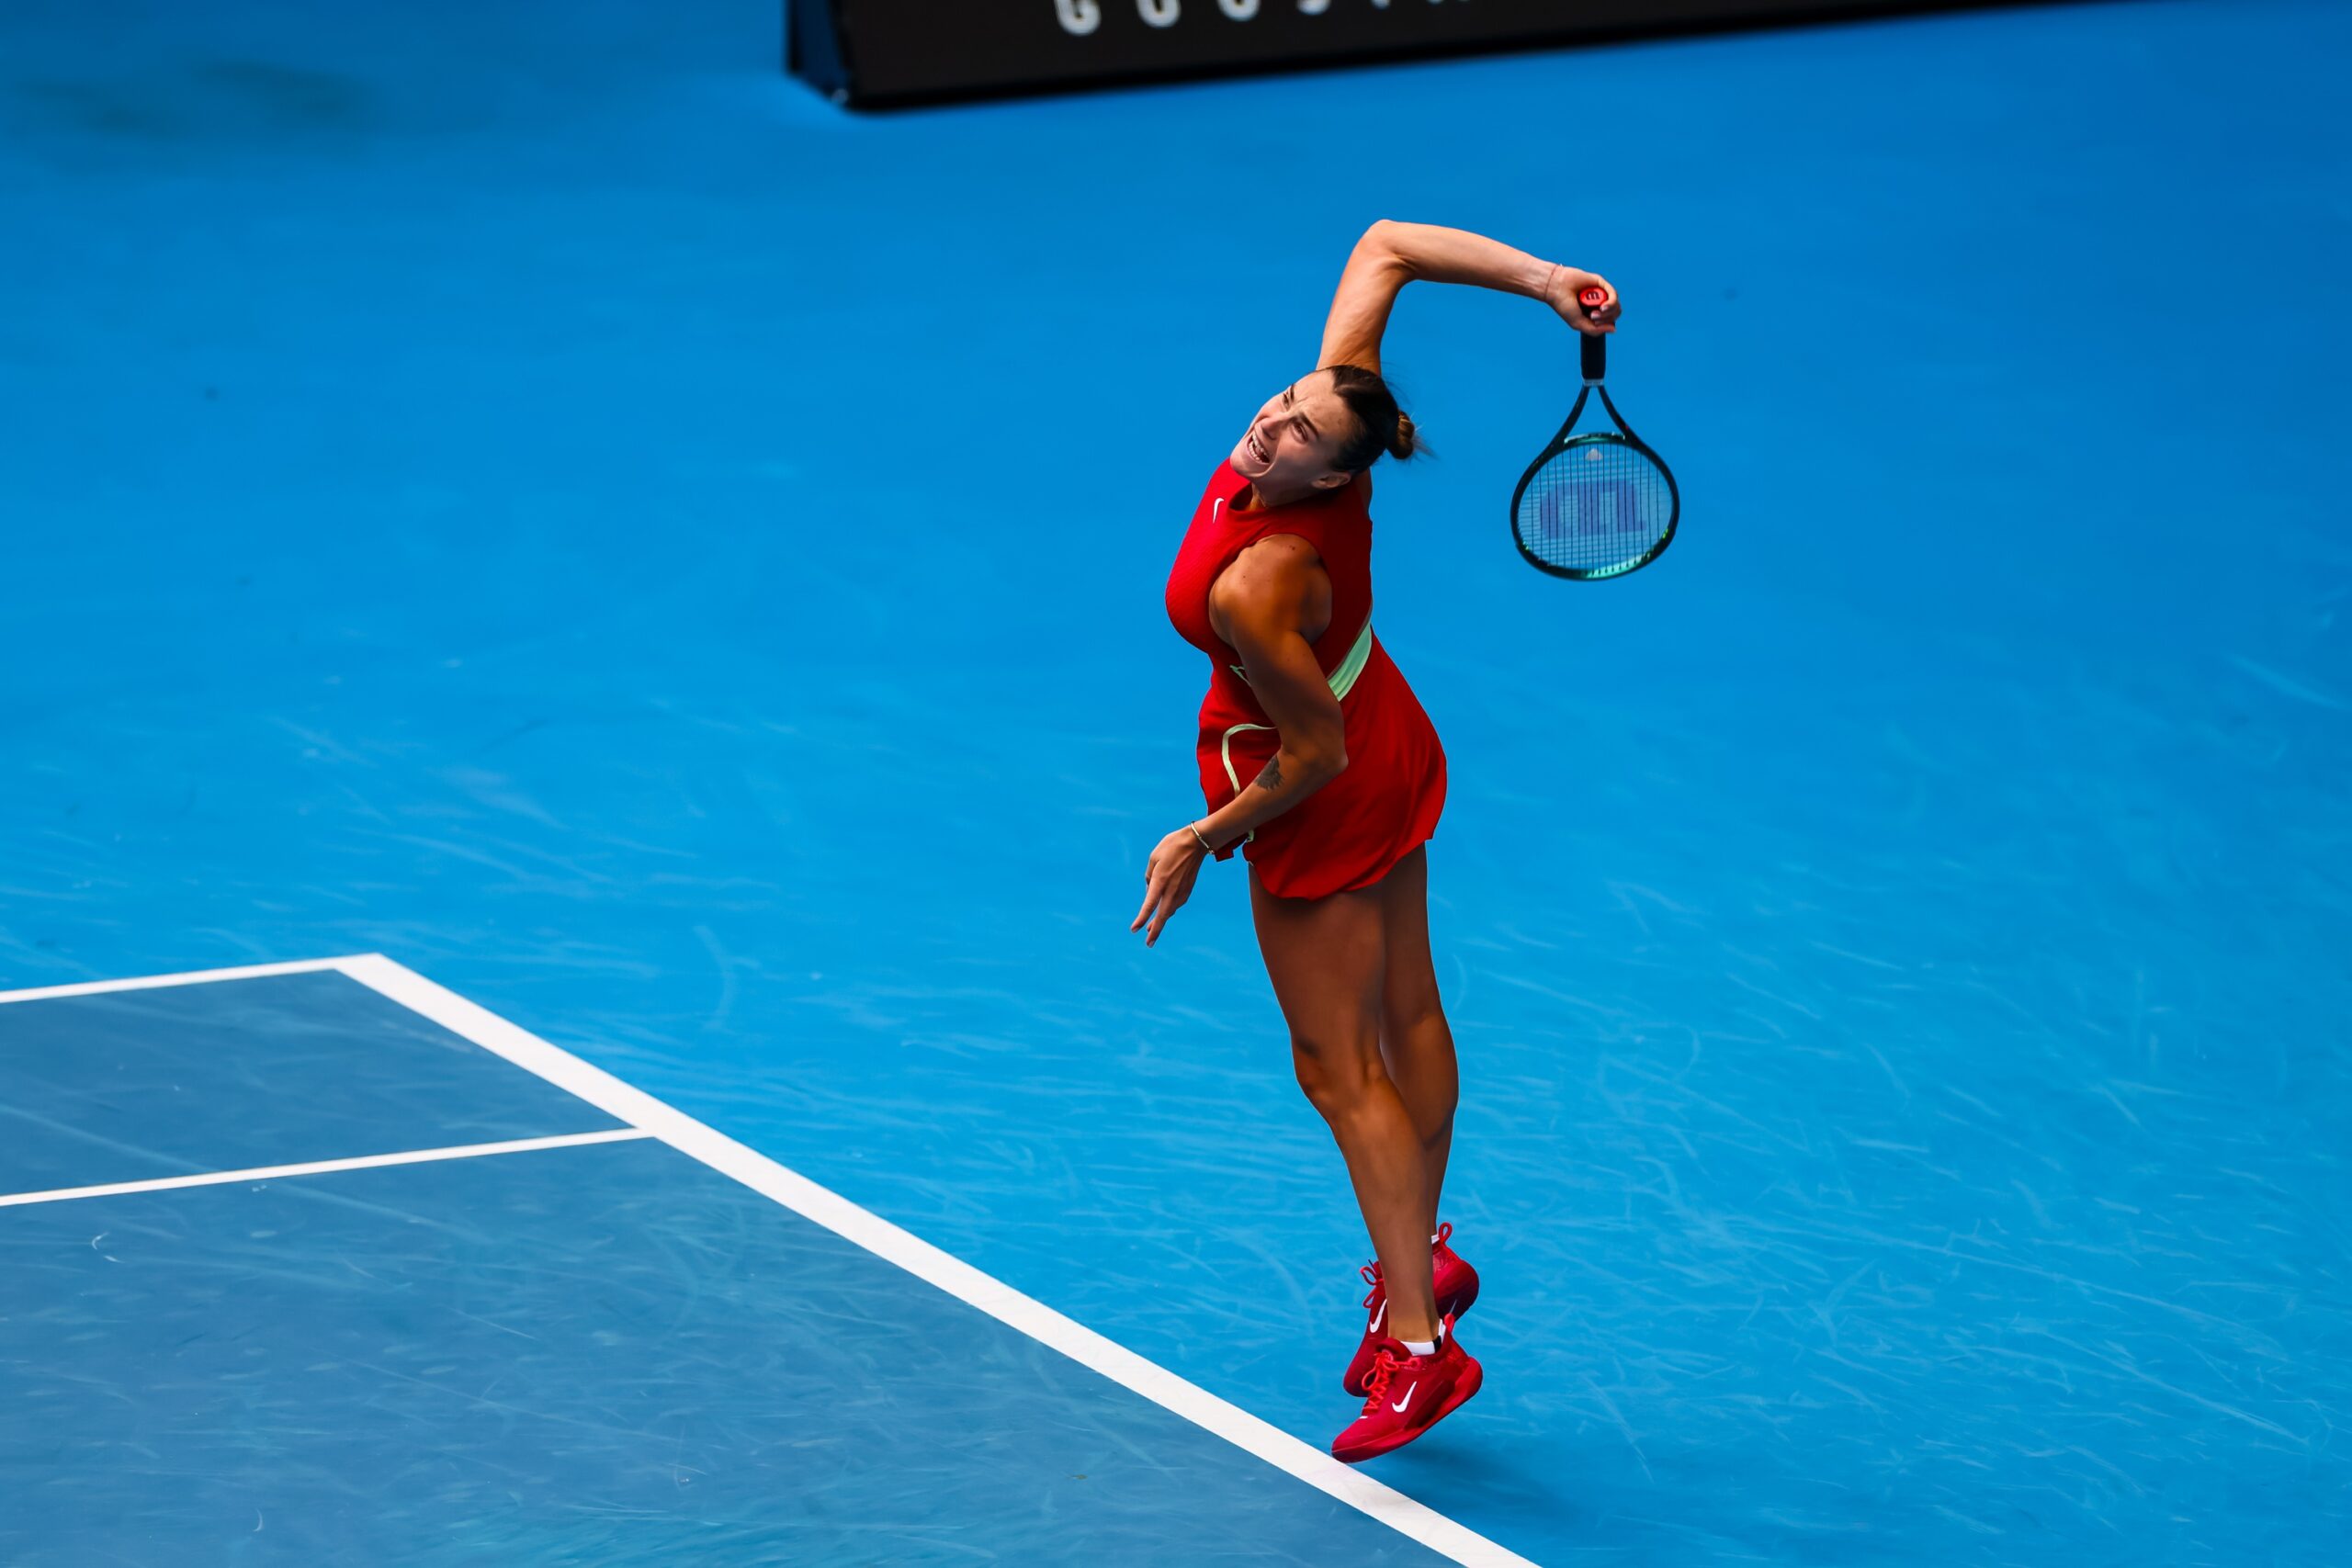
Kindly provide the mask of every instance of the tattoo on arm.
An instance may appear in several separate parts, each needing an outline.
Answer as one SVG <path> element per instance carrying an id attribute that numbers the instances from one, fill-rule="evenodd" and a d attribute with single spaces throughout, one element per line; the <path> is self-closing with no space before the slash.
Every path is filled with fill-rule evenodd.
<path id="1" fill-rule="evenodd" d="M 1280 792 L 1283 783 L 1278 756 L 1270 761 L 1254 782 L 1270 792 Z"/>

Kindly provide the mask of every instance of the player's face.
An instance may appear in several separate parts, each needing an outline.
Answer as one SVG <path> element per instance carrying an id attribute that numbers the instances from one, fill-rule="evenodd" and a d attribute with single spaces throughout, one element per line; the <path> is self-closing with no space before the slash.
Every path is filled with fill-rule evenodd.
<path id="1" fill-rule="evenodd" d="M 1334 453 L 1354 419 L 1351 411 L 1331 389 L 1329 377 L 1317 372 L 1279 390 L 1259 410 L 1230 456 L 1230 464 L 1262 493 L 1288 496 L 1345 483 L 1349 476 L 1334 467 Z"/>

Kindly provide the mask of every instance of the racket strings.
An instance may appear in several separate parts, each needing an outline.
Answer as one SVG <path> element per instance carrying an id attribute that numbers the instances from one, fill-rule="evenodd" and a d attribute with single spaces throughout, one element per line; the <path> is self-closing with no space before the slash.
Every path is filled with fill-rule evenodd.
<path id="1" fill-rule="evenodd" d="M 1513 518 L 1523 547 L 1548 566 L 1573 572 L 1600 572 L 1640 560 L 1657 547 L 1675 522 L 1676 503 L 1672 485 L 1662 468 L 1642 449 L 1613 437 L 1579 437 L 1550 459 L 1527 481 Z"/>

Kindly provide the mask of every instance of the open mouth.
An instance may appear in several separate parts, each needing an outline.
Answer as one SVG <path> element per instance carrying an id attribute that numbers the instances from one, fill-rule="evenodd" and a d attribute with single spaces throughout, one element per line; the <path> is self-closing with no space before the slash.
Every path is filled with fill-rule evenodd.
<path id="1" fill-rule="evenodd" d="M 1270 466 L 1272 461 L 1272 451 L 1262 441 L 1256 427 L 1252 426 L 1246 434 L 1245 442 L 1249 450 L 1261 464 Z"/>

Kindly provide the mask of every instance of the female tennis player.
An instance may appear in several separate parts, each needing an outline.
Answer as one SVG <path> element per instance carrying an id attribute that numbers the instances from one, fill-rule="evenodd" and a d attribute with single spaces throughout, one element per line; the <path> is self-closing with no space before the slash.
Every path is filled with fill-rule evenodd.
<path id="1" fill-rule="evenodd" d="M 1289 1032 L 1297 1079 L 1338 1142 L 1374 1247 L 1367 1326 L 1343 1382 L 1363 1409 L 1331 1447 L 1340 1460 L 1364 1461 L 1409 1442 L 1476 1393 L 1482 1371 L 1455 1343 L 1451 1325 L 1476 1298 L 1477 1275 L 1451 1250 L 1436 1215 L 1457 1100 L 1456 1056 L 1433 973 L 1426 905 L 1426 853 L 1444 803 L 1446 761 L 1431 724 L 1372 630 L 1370 468 L 1382 454 L 1410 457 L 1419 439 L 1380 374 L 1382 336 L 1397 293 L 1414 279 L 1474 285 L 1540 299 L 1580 333 L 1613 332 L 1619 299 L 1602 278 L 1459 230 L 1381 220 L 1353 248 L 1328 317 L 1317 368 L 1269 398 L 1208 481 L 1167 583 L 1167 608 L 1179 634 L 1211 658 L 1211 682 L 1200 713 L 1197 756 L 1208 814 L 1167 834 L 1148 857 L 1146 898 L 1134 924 L 1152 942 L 1189 897 L 1204 859 L 1245 852 L 1259 944 Z M 1577 296 L 1596 286 L 1607 299 L 1588 311 Z"/>

